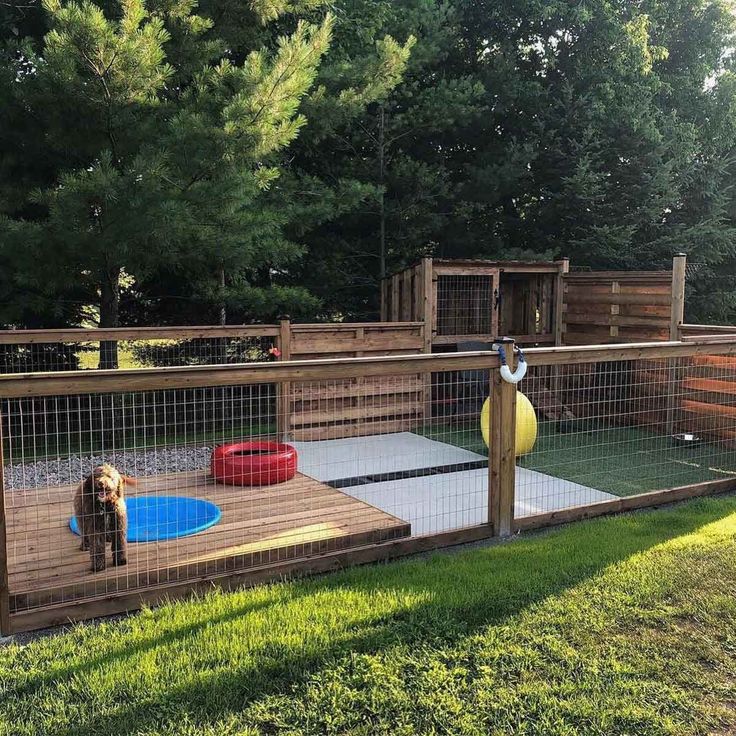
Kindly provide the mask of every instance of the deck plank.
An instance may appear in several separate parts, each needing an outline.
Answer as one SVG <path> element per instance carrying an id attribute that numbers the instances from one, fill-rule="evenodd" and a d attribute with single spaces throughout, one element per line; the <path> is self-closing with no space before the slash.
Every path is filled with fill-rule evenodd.
<path id="1" fill-rule="evenodd" d="M 212 501 L 220 507 L 223 516 L 218 524 L 196 535 L 165 541 L 128 545 L 128 565 L 95 573 L 89 571 L 89 555 L 79 549 L 79 539 L 68 528 L 76 485 L 11 491 L 7 500 L 9 570 L 12 613 L 39 607 L 105 596 L 173 582 L 180 582 L 248 568 L 410 536 L 410 525 L 366 503 L 300 473 L 293 480 L 273 486 L 251 488 L 217 484 L 205 470 L 140 478 L 128 495 L 174 495 L 195 497 Z"/>

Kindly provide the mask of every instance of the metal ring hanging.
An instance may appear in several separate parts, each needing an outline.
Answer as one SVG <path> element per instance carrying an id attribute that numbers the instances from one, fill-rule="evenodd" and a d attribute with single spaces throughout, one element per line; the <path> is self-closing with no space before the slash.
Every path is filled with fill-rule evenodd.
<path id="1" fill-rule="evenodd" d="M 498 350 L 501 363 L 500 374 L 504 381 L 508 383 L 515 384 L 521 381 L 527 373 L 527 364 L 521 348 L 514 348 L 519 357 L 519 361 L 516 369 L 512 372 L 508 366 L 504 347 L 499 345 Z"/>

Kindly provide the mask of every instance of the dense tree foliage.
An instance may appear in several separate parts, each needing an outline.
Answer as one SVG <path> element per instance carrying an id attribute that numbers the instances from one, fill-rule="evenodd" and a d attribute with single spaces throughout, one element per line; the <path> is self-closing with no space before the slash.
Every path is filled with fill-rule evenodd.
<path id="1" fill-rule="evenodd" d="M 338 0 L 327 9 L 325 0 L 47 0 L 43 7 L 29 1 L 1 5 L 0 162 L 0 321 L 22 325 L 75 323 L 92 304 L 101 324 L 213 321 L 224 308 L 230 322 L 272 318 L 284 311 L 296 317 L 374 317 L 380 276 L 427 254 L 508 258 L 570 256 L 577 265 L 617 268 L 661 268 L 680 250 L 698 267 L 691 279 L 693 319 L 736 320 L 736 196 L 732 185 L 736 139 L 736 83 L 733 70 L 734 6 L 722 0 L 587 0 L 581 3 L 552 0 Z"/>

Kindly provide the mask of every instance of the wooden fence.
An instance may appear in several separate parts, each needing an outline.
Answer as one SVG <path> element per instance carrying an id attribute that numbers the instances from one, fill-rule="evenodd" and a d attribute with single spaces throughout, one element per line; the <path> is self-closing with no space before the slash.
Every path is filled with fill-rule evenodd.
<path id="1" fill-rule="evenodd" d="M 736 429 L 732 426 L 736 418 L 736 359 L 729 356 L 695 356 L 687 361 L 681 372 L 682 390 L 681 415 L 683 430 L 708 437 L 720 438 L 736 444 Z M 716 325 L 682 324 L 680 328 L 680 336 L 683 341 L 695 342 L 705 340 L 715 341 L 722 340 L 729 341 L 736 338 L 736 326 Z"/>
<path id="2" fill-rule="evenodd" d="M 485 373 L 493 402 L 487 470 L 486 522 L 422 536 L 411 535 L 405 523 L 318 481 L 301 476 L 294 487 L 275 489 L 216 488 L 201 470 L 143 478 L 143 486 L 159 493 L 190 488 L 197 494 L 217 499 L 229 517 L 208 537 L 180 544 L 179 548 L 152 546 L 123 572 L 110 571 L 110 577 L 96 578 L 85 570 L 76 544 L 70 560 L 50 567 L 40 559 L 53 558 L 57 547 L 39 548 L 44 539 L 53 546 L 70 537 L 67 526 L 72 487 L 46 478 L 40 486 L 23 486 L 31 468 L 16 463 L 11 487 L 6 488 L 6 476 L 0 467 L 0 623 L 3 633 L 123 610 L 215 584 L 227 586 L 279 578 L 286 574 L 321 571 L 550 524 L 678 500 L 702 494 L 734 490 L 736 479 L 732 476 L 664 488 L 631 496 L 580 504 L 547 512 L 515 515 L 517 465 L 513 459 L 517 392 L 498 378 L 499 356 L 489 352 L 354 357 L 211 366 L 205 365 L 109 371 L 60 372 L 0 375 L 0 406 L 23 399 L 49 400 L 54 407 L 73 397 L 182 392 L 186 402 L 210 400 L 214 389 L 268 385 L 292 387 L 305 384 L 328 386 L 361 380 L 391 386 L 393 382 L 439 373 Z M 530 370 L 553 380 L 555 372 L 572 366 L 584 377 L 586 366 L 600 366 L 603 374 L 615 372 L 636 383 L 636 371 L 619 371 L 619 366 L 648 366 L 653 361 L 661 361 L 665 371 L 685 361 L 736 360 L 736 337 L 708 340 L 603 346 L 539 348 L 526 351 Z M 308 526 L 300 525 L 298 541 L 284 541 L 276 520 L 308 519 Z M 449 471 L 434 464 L 411 477 L 416 493 L 425 481 Z M 314 417 L 317 428 L 345 423 L 344 405 L 339 406 L 328 422 Z M 136 437 L 115 448 L 135 455 L 142 450 Z M 467 476 L 453 469 L 444 488 L 454 489 Z M 416 438 L 432 428 L 424 417 L 413 420 Z M 559 478 L 533 481 L 557 494 Z M 448 424 L 443 439 L 457 442 L 457 430 Z M 437 499 L 429 508 L 440 516 L 449 512 Z M 448 496 L 452 504 L 463 504 L 462 492 Z M 627 393 L 628 407 L 636 409 L 637 397 Z M 583 447 L 597 447 L 596 434 Z M 217 545 L 227 537 L 229 546 L 221 551 Z M 56 456 L 43 460 L 58 468 Z M 629 462 L 628 450 L 623 449 L 622 464 Z M 242 536 L 244 529 L 262 541 Z M 588 401 L 585 385 L 579 402 Z M 283 406 L 293 406 L 286 392 Z M 331 405 L 328 399 L 321 408 L 328 412 Z M 360 453 L 361 440 L 351 446 Z M 14 590 L 24 580 L 28 587 Z"/>
<path id="3" fill-rule="evenodd" d="M 140 362 L 140 367 L 158 367 L 256 362 L 269 358 L 269 348 L 278 348 L 281 360 L 305 360 L 417 354 L 428 350 L 423 323 L 299 324 L 284 320 L 278 325 L 209 326 L 182 327 L 0 331 L 0 351 L 4 350 L 5 362 L 0 361 L 0 374 L 96 367 L 104 345 L 112 343 L 121 346 L 118 357 L 134 355 Z M 279 386 L 275 392 L 268 386 L 256 392 L 262 402 L 275 398 L 272 413 L 278 435 L 295 439 L 323 439 L 373 433 L 380 428 L 385 432 L 397 431 L 423 414 L 427 398 L 429 376 L 417 375 L 410 379 L 403 379 L 392 386 L 367 379 L 346 379 L 319 390 L 300 384 Z M 329 418 L 319 406 L 327 398 L 331 401 Z M 159 420 L 170 426 L 177 426 L 175 418 L 161 415 Z M 115 420 L 124 424 L 124 408 L 115 413 Z M 344 422 L 336 423 L 333 419 L 342 412 Z M 291 397 L 289 405 L 283 404 L 287 391 Z M 254 399 L 248 394 L 245 398 L 250 404 Z"/>
<path id="4" fill-rule="evenodd" d="M 678 339 L 678 328 L 683 321 L 685 276 L 685 255 L 679 255 L 674 258 L 672 271 L 644 271 L 636 272 L 614 271 L 571 272 L 564 275 L 563 340 L 568 345 L 619 343 Z"/>
<path id="5" fill-rule="evenodd" d="M 568 259 L 552 262 L 533 262 L 424 259 L 419 263 L 383 280 L 381 287 L 381 316 L 384 321 L 419 320 L 427 325 L 425 340 L 435 346 L 454 346 L 470 341 L 489 341 L 506 334 L 525 346 L 601 344 L 678 339 L 677 330 L 683 319 L 686 256 L 679 254 L 674 257 L 672 271 L 571 271 Z"/>
<path id="6" fill-rule="evenodd" d="M 296 383 L 284 390 L 289 392 L 291 402 L 288 408 L 288 424 L 282 433 L 294 440 L 320 440 L 401 431 L 423 417 L 429 389 L 428 377 L 417 374 L 392 381 L 381 378 L 352 377 L 333 381 L 328 386 L 309 383 Z M 425 352 L 424 323 L 368 323 L 364 324 L 297 324 L 283 326 L 280 344 L 285 355 L 294 360 L 309 360 L 329 358 L 355 358 L 371 356 L 413 355 Z"/>

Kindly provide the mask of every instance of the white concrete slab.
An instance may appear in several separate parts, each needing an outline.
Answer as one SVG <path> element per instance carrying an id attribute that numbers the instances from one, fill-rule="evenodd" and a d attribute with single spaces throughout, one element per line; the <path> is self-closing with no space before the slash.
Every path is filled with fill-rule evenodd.
<path id="1" fill-rule="evenodd" d="M 343 492 L 373 505 L 412 524 L 412 534 L 428 534 L 487 522 L 488 472 L 485 468 L 369 483 L 342 488 Z M 322 441 L 293 443 L 299 454 L 299 472 L 325 482 L 486 460 L 484 456 L 458 447 L 408 432 Z M 612 495 L 575 483 L 517 466 L 515 516 L 520 517 L 616 498 Z"/>
<path id="2" fill-rule="evenodd" d="M 483 456 L 456 446 L 434 440 L 409 432 L 309 442 L 290 442 L 297 450 L 299 472 L 321 481 L 327 481 L 434 467 L 483 460 Z"/>
<path id="3" fill-rule="evenodd" d="M 391 514 L 411 523 L 413 535 L 430 534 L 480 524 L 487 522 L 487 505 L 488 473 L 486 468 L 374 483 L 340 489 L 345 493 L 371 504 Z M 520 517 L 617 498 L 612 495 L 571 482 L 526 469 L 517 467 L 515 515 Z"/>

